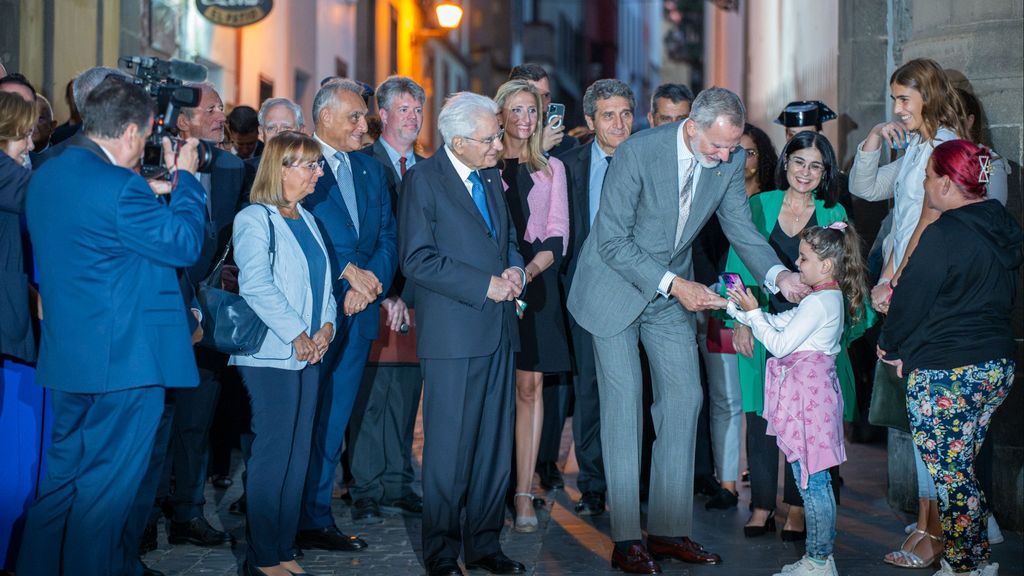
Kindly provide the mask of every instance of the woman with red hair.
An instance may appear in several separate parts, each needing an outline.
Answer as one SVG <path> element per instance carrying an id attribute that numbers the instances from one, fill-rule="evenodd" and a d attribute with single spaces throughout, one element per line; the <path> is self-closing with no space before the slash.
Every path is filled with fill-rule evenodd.
<path id="1" fill-rule="evenodd" d="M 1007 210 L 997 201 L 986 197 L 993 155 L 989 149 L 964 140 L 952 140 L 938 145 L 931 154 L 924 179 L 925 203 L 941 215 L 925 229 L 892 294 L 888 318 L 878 343 L 879 358 L 907 374 L 907 405 L 913 439 L 937 488 L 942 527 L 945 541 L 940 575 L 966 574 L 997 575 L 998 564 L 988 565 L 989 545 L 986 529 L 989 510 L 974 473 L 974 459 L 983 442 L 993 413 L 1008 395 L 1015 372 L 1013 331 L 1010 322 L 1013 295 L 1024 255 L 1024 232 Z"/>

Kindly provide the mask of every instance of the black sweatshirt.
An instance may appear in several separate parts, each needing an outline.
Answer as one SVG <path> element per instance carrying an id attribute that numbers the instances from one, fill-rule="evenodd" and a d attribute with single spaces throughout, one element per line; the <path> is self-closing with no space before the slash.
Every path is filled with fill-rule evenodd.
<path id="1" fill-rule="evenodd" d="M 997 200 L 987 200 L 944 212 L 938 220 L 925 229 L 895 288 L 879 345 L 889 359 L 902 359 L 904 375 L 914 369 L 949 369 L 1004 358 L 1013 359 L 1015 351 L 1011 321 L 1012 299 L 1020 277 L 1024 239 L 1021 227 Z"/>

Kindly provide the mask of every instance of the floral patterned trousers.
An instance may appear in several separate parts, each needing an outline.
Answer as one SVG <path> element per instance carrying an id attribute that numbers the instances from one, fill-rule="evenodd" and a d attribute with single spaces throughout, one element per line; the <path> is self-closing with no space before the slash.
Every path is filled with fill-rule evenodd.
<path id="1" fill-rule="evenodd" d="M 945 538 L 944 557 L 954 571 L 970 571 L 989 558 L 987 531 L 988 506 L 975 477 L 974 460 L 984 441 L 992 415 L 1006 398 L 1014 379 L 1015 363 L 1008 359 L 998 359 L 978 364 L 943 370 L 918 369 L 911 372 L 907 380 L 908 412 L 914 442 L 920 451 L 937 488 L 942 526 Z"/>

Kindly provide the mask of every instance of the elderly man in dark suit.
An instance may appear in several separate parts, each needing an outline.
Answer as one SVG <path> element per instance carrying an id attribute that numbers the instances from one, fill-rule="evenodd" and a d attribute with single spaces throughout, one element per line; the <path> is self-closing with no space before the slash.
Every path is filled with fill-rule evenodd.
<path id="1" fill-rule="evenodd" d="M 375 364 L 372 355 L 357 396 L 348 435 L 350 467 L 353 479 L 350 491 L 353 501 L 353 518 L 358 523 L 380 523 L 382 511 L 392 513 L 421 514 L 423 500 L 412 488 L 415 476 L 412 464 L 412 442 L 422 386 L 422 376 L 418 365 L 393 365 Z M 415 152 L 415 146 L 423 121 L 424 90 L 409 77 L 391 76 L 378 86 L 375 95 L 383 131 L 375 143 L 361 150 L 384 165 L 392 208 L 397 209 L 399 190 L 406 172 L 424 158 Z M 413 302 L 413 286 L 397 271 L 381 307 L 386 317 L 381 326 L 380 340 L 413 339 L 408 329 L 413 323 L 410 313 Z"/>
<path id="2" fill-rule="evenodd" d="M 193 387 L 199 382 L 174 268 L 192 265 L 199 256 L 202 241 L 205 192 L 192 174 L 196 166 L 195 141 L 183 146 L 177 160 L 177 185 L 168 203 L 155 194 L 170 192 L 169 185 L 153 189 L 131 169 L 139 160 L 152 123 L 153 107 L 146 90 L 116 78 L 105 79 L 87 98 L 84 130 L 89 145 L 70 147 L 37 172 L 30 185 L 26 209 L 28 225 L 33 242 L 45 318 L 37 380 L 51 391 L 55 418 L 46 479 L 41 484 L 39 497 L 30 510 L 17 573 L 50 576 L 61 574 L 96 575 L 135 573 L 124 562 L 136 552 L 125 548 L 124 533 L 130 510 L 148 464 L 164 403 L 164 387 Z M 164 146 L 165 160 L 173 166 L 176 158 L 168 143 Z"/>
<path id="3" fill-rule="evenodd" d="M 457 560 L 462 549 L 467 568 L 482 568 L 496 574 L 520 574 L 525 566 L 505 556 L 498 543 L 504 520 L 504 498 L 510 478 L 513 424 L 513 353 L 518 350 L 517 301 L 525 283 L 522 258 L 517 249 L 517 236 L 504 200 L 500 175 L 494 167 L 502 147 L 495 102 L 483 96 L 464 92 L 450 96 L 439 116 L 438 123 L 445 145 L 429 159 L 421 162 L 407 174 L 399 201 L 400 249 L 403 274 L 416 286 L 418 331 L 417 348 L 424 376 L 423 422 L 424 428 L 423 480 L 424 492 L 423 555 L 429 576 L 462 575 Z"/>
<path id="4" fill-rule="evenodd" d="M 381 294 L 389 289 L 397 264 L 397 246 L 394 218 L 383 165 L 364 154 L 355 154 L 367 129 L 366 120 L 367 107 L 362 98 L 362 86 L 346 79 L 325 83 L 314 98 L 313 113 L 316 138 L 323 152 L 324 172 L 304 204 L 319 221 L 332 258 L 331 266 L 337 276 L 333 292 L 344 315 L 338 318 L 338 333 L 323 360 L 321 393 L 303 499 L 297 543 L 300 548 L 317 548 L 331 550 L 357 550 L 367 547 L 362 540 L 344 535 L 337 529 L 330 509 L 335 470 L 340 459 L 346 430 L 372 341 L 378 337 Z"/>
<path id="5" fill-rule="evenodd" d="M 229 534 L 212 526 L 204 515 L 205 498 L 204 491 L 207 474 L 209 431 L 220 392 L 220 373 L 228 369 L 226 355 L 197 346 L 195 356 L 201 381 L 196 389 L 174 391 L 169 401 L 175 405 L 168 449 L 168 456 L 158 497 L 170 511 L 167 535 L 171 544 L 188 543 L 203 546 L 215 546 L 231 540 Z M 205 230 L 200 259 L 186 270 L 188 281 L 194 285 L 206 277 L 216 258 L 225 248 L 230 238 L 232 221 L 246 199 L 248 182 L 243 161 L 230 153 L 211 145 L 213 149 L 212 166 L 196 175 L 207 193 Z M 202 95 L 198 107 L 182 109 L 177 119 L 177 129 L 181 138 L 195 138 L 219 143 L 223 138 L 226 119 L 222 100 L 212 83 L 204 82 L 188 85 L 201 90 Z M 144 538 L 150 548 L 155 544 L 156 528 L 151 525 Z M 167 494 L 173 472 L 175 490 Z"/>
<path id="6" fill-rule="evenodd" d="M 570 203 L 571 253 L 565 260 L 561 271 L 564 293 L 569 294 L 581 250 L 589 234 L 598 209 L 601 191 L 608 168 L 616 149 L 630 136 L 635 108 L 635 98 L 628 85 L 618 80 L 604 79 L 595 82 L 585 91 L 583 103 L 585 118 L 589 127 L 596 133 L 593 143 L 575 148 L 560 157 L 566 167 Z M 573 382 L 575 399 L 573 430 L 576 457 L 579 465 L 577 484 L 581 496 L 574 509 L 581 515 L 599 515 L 605 511 L 606 486 L 600 436 L 600 408 L 592 336 L 570 315 L 569 322 L 574 358 Z"/>
<path id="7" fill-rule="evenodd" d="M 594 226 L 581 251 L 568 301 L 569 312 L 593 336 L 601 403 L 601 437 L 612 517 L 612 565 L 630 573 L 650 574 L 660 570 L 651 554 L 662 555 L 693 563 L 718 564 L 722 559 L 691 540 L 695 425 L 702 401 L 694 318 L 694 311 L 724 307 L 726 301 L 706 287 L 692 281 L 691 243 L 714 211 L 733 247 L 769 290 L 798 301 L 808 290 L 792 271 L 787 271 L 751 222 L 743 175 L 744 153 L 738 146 L 745 120 L 745 109 L 735 93 L 712 87 L 695 98 L 689 119 L 639 133 L 619 147 L 608 169 Z M 647 547 L 641 541 L 639 490 L 641 376 L 638 342 L 642 342 L 649 358 L 655 402 L 651 410 L 657 438 L 653 447 Z"/>

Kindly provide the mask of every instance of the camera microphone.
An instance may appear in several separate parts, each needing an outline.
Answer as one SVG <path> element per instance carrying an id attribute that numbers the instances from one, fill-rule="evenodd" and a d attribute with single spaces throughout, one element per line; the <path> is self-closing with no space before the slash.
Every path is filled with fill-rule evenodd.
<path id="1" fill-rule="evenodd" d="M 169 76 L 176 79 L 186 82 L 202 82 L 206 80 L 208 75 L 208 71 L 206 67 L 200 64 L 175 59 L 169 60 Z"/>

